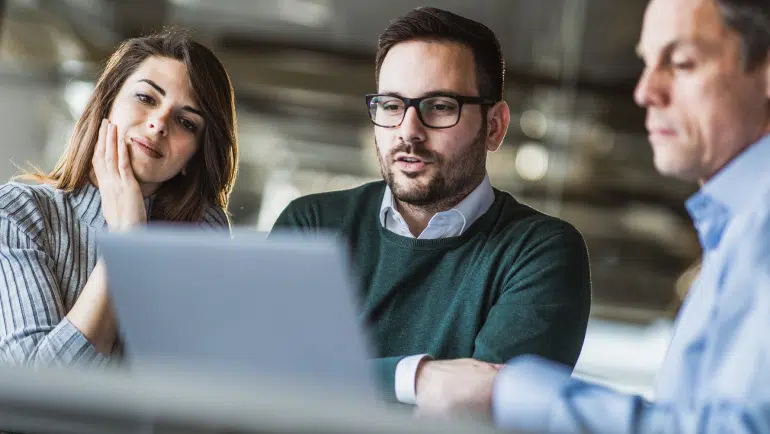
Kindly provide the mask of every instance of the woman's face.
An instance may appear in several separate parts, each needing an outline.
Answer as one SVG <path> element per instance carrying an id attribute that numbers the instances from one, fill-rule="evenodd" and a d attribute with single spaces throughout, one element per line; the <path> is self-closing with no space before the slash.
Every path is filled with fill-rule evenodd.
<path id="1" fill-rule="evenodd" d="M 133 171 L 144 192 L 154 192 L 161 184 L 182 172 L 197 149 L 205 124 L 190 84 L 186 66 L 180 61 L 164 57 L 155 56 L 147 58 L 125 82 L 116 97 L 110 110 L 109 121 L 117 126 L 118 140 L 122 140 L 128 148 Z"/>

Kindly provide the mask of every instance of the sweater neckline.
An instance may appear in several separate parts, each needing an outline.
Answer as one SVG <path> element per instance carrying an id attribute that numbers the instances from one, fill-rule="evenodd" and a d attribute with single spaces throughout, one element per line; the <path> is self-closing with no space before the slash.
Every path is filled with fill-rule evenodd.
<path id="1" fill-rule="evenodd" d="M 491 207 L 480 217 L 464 232 L 458 236 L 435 239 L 420 239 L 402 236 L 385 229 L 383 225 L 379 223 L 379 219 L 376 219 L 378 228 L 380 235 L 388 242 L 406 248 L 416 250 L 435 250 L 452 248 L 461 245 L 485 229 L 492 225 L 502 206 L 504 193 L 498 190 L 493 188 L 495 198 Z M 385 193 L 384 186 L 381 194 Z M 380 197 L 379 203 L 381 203 L 382 197 Z"/>

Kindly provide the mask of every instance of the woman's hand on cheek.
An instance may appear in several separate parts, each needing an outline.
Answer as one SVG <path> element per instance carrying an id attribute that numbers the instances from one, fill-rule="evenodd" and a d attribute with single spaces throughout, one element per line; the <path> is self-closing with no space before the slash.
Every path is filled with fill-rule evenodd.
<path id="1" fill-rule="evenodd" d="M 98 140 L 92 161 L 94 171 L 102 199 L 102 212 L 110 231 L 125 231 L 137 226 L 146 224 L 147 214 L 140 186 L 133 173 L 127 145 L 124 140 L 119 139 L 117 127 L 104 118 L 100 127 Z"/>

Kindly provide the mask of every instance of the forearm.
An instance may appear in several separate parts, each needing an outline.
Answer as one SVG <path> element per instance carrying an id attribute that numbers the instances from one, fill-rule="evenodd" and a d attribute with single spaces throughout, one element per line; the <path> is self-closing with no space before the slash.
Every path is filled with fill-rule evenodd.
<path id="1" fill-rule="evenodd" d="M 638 418 L 644 401 L 639 397 L 617 393 L 608 389 L 570 378 L 570 368 L 536 356 L 523 356 L 513 360 L 497 374 L 492 395 L 492 411 L 495 422 L 501 428 L 531 432 L 565 432 L 606 432 L 631 433 Z"/>
<path id="2" fill-rule="evenodd" d="M 50 259 L 45 250 L 28 239 L 11 239 L 9 244 L 4 245 L 0 239 L 0 271 L 4 278 L 0 280 L 0 362 L 19 365 L 43 366 L 52 364 L 57 365 L 75 366 L 84 364 L 97 365 L 108 360 L 103 356 L 98 354 L 82 333 L 65 317 L 66 313 L 56 277 L 48 266 Z M 0 219 L 0 229 L 4 222 Z"/>
<path id="3" fill-rule="evenodd" d="M 620 393 L 607 388 L 570 378 L 569 368 L 535 357 L 521 357 L 513 361 L 498 373 L 495 383 L 493 397 L 493 413 L 496 424 L 502 428 L 527 432 L 562 433 L 635 433 L 644 434 L 661 432 L 680 433 L 731 433 L 744 434 L 770 432 L 770 413 L 767 409 L 770 396 L 759 386 L 749 396 L 737 397 L 733 394 L 715 390 L 708 396 L 694 404 L 669 402 L 660 403 L 648 402 L 638 396 Z"/>
<path id="4" fill-rule="evenodd" d="M 41 326 L 34 329 L 19 330 L 9 334 L 1 333 L 5 336 L 0 341 L 0 363 L 16 365 L 43 366 L 55 365 L 68 366 L 97 366 L 109 362 L 111 358 L 97 353 L 94 348 L 71 322 L 65 318 L 58 324 L 54 326 Z"/>
<path id="5" fill-rule="evenodd" d="M 396 356 L 394 357 L 388 357 L 371 359 L 372 369 L 374 373 L 383 398 L 390 402 L 398 402 L 395 390 L 395 381 L 396 371 L 398 364 L 405 356 Z"/>
<path id="6" fill-rule="evenodd" d="M 107 279 L 105 267 L 101 259 L 95 267 L 75 304 L 65 317 L 74 325 L 93 346 L 98 353 L 105 355 L 110 355 L 117 336 L 117 326 L 111 306 L 107 288 Z"/>
<path id="7" fill-rule="evenodd" d="M 504 363 L 516 357 L 524 355 L 537 355 L 573 367 L 578 359 L 586 331 L 586 324 L 572 306 L 556 305 L 520 305 L 509 303 L 496 305 L 476 338 L 473 358 L 492 363 Z"/>

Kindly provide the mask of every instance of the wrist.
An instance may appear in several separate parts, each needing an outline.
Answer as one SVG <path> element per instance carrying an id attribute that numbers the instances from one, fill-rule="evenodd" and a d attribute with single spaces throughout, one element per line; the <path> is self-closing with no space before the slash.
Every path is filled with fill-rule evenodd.
<path id="1" fill-rule="evenodd" d="M 108 230 L 111 232 L 127 232 L 137 228 L 146 224 L 146 221 L 136 221 L 132 222 L 124 222 L 113 224 L 108 223 Z"/>
<path id="2" fill-rule="evenodd" d="M 421 362 L 426 359 L 430 360 L 431 356 L 427 354 L 421 354 L 404 357 L 397 364 L 395 371 L 395 382 L 394 387 L 397 401 L 404 404 L 416 405 L 416 386 L 417 370 Z"/>
<path id="3" fill-rule="evenodd" d="M 427 382 L 427 378 L 430 374 L 431 365 L 433 364 L 433 360 L 427 358 L 423 358 L 418 365 L 415 375 L 415 397 L 419 399 L 420 395 L 421 389 L 424 390 Z"/>

